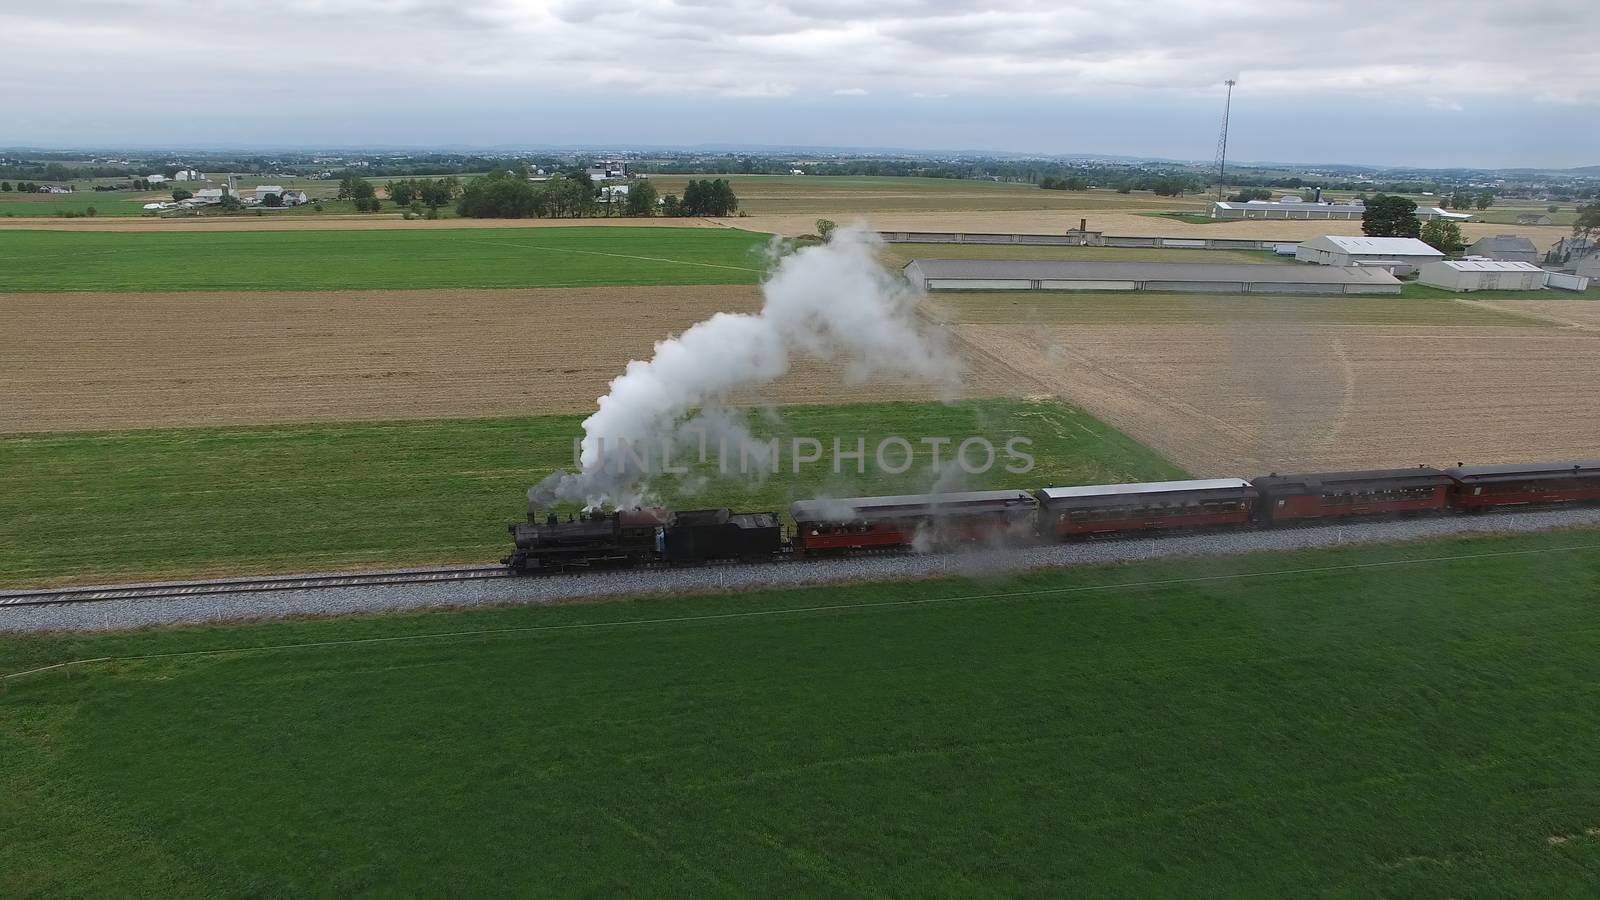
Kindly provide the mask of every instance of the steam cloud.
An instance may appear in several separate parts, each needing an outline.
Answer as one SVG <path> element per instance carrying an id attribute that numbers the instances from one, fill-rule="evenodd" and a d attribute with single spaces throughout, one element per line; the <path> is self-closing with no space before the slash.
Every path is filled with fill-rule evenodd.
<path id="1" fill-rule="evenodd" d="M 916 292 L 877 261 L 877 235 L 859 226 L 838 229 L 827 244 L 804 248 L 782 258 L 763 288 L 764 304 L 757 314 L 718 313 L 675 337 L 657 343 L 650 361 L 632 361 L 598 401 L 598 410 L 584 421 L 579 472 L 556 472 L 529 490 L 530 503 L 543 506 L 559 501 L 583 501 L 588 507 L 637 503 L 647 486 L 647 475 L 626 460 L 622 445 L 659 447 L 666 441 L 679 446 L 726 445 L 735 458 L 739 448 L 753 441 L 740 419 L 723 408 L 731 395 L 768 385 L 786 373 L 796 357 L 814 357 L 838 368 L 843 383 L 857 383 L 876 376 L 912 378 L 950 389 L 959 385 L 959 366 L 937 335 L 924 328 L 915 315 Z"/>

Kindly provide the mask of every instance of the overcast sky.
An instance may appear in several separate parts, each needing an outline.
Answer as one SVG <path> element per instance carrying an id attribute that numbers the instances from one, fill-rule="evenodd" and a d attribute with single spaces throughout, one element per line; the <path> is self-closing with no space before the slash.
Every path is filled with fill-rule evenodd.
<path id="1" fill-rule="evenodd" d="M 373 146 L 747 143 L 1122 154 L 1208 160 L 1214 152 L 1225 78 L 1237 77 L 1230 159 L 1441 166 L 1568 166 L 1600 164 L 1600 0 L 1309 3 L 1278 0 L 1099 0 L 986 4 L 951 0 L 221 0 L 0 0 L 0 145 L 111 146 Z"/>

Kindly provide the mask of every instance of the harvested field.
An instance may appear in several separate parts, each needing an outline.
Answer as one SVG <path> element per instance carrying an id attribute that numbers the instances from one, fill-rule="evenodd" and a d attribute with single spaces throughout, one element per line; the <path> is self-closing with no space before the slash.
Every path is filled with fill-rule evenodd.
<path id="1" fill-rule="evenodd" d="M 1188 470 L 1203 475 L 1249 475 L 1270 471 L 1586 458 L 1600 457 L 1600 406 L 1593 397 L 1600 380 L 1600 333 L 1591 330 L 1487 325 L 1472 327 L 1346 326 L 1263 320 L 1241 320 L 1208 324 L 1139 325 L 969 324 L 957 328 L 967 342 L 1031 374 L 1031 389 L 1065 396 Z"/>
<path id="2" fill-rule="evenodd" d="M 1512 300 L 1466 301 L 1482 307 L 1531 317 L 1572 328 L 1600 330 L 1600 302 L 1570 299 L 1552 291 L 1552 298 L 1548 300 Z"/>
<path id="3" fill-rule="evenodd" d="M 649 358 L 654 342 L 720 311 L 753 311 L 761 301 L 754 285 L 473 291 L 8 295 L 3 300 L 8 326 L 0 332 L 0 432 L 72 431 L 232 424 L 462 417 L 587 412 L 631 358 Z M 802 364 L 770 392 L 770 399 L 787 404 L 935 398 L 927 386 L 880 382 L 844 388 L 837 374 L 814 364 Z M 969 396 L 1004 394 L 1018 376 L 978 353 L 969 362 Z"/>
<path id="4" fill-rule="evenodd" d="M 1013 211 L 1075 209 L 1205 211 L 1210 201 L 1203 197 L 1159 197 L 1147 191 L 1124 194 L 1111 190 L 1070 191 L 1044 190 L 1033 184 L 982 180 L 887 176 L 776 176 L 754 175 L 710 176 L 652 175 L 650 179 L 661 193 L 682 195 L 690 177 L 726 177 L 739 199 L 741 210 L 751 215 L 836 215 L 931 211 Z"/>

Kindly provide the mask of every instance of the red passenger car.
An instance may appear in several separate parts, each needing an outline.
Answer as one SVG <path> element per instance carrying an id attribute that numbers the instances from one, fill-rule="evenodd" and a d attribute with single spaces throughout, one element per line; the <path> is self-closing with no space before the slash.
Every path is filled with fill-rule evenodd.
<path id="1" fill-rule="evenodd" d="M 796 524 L 793 545 L 796 552 L 809 553 L 912 546 L 920 536 L 934 544 L 966 543 L 1031 533 L 1037 501 L 1027 491 L 1007 490 L 804 501 L 792 503 L 791 514 Z"/>
<path id="2" fill-rule="evenodd" d="M 1472 511 L 1515 505 L 1532 505 L 1571 502 L 1600 501 L 1600 460 L 1559 463 L 1513 465 L 1465 466 L 1444 470 L 1453 481 L 1451 503 L 1457 510 Z"/>
<path id="3" fill-rule="evenodd" d="M 1257 492 L 1249 482 L 1235 478 L 1045 488 L 1035 493 L 1041 505 L 1040 532 L 1064 537 L 1163 529 L 1209 527 L 1250 523 Z"/>
<path id="4" fill-rule="evenodd" d="M 1252 479 L 1251 484 L 1258 490 L 1257 519 L 1265 523 L 1381 515 L 1399 515 L 1443 511 L 1447 505 L 1452 479 L 1436 468 L 1419 468 L 1288 475 L 1272 475 Z"/>

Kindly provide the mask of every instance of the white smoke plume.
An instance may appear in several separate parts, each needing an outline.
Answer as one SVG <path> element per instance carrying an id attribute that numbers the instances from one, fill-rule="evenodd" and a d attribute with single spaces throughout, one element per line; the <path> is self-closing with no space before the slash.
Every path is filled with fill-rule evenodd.
<path id="1" fill-rule="evenodd" d="M 842 383 L 857 383 L 875 376 L 912 378 L 952 390 L 959 385 L 959 365 L 938 335 L 925 327 L 915 314 L 918 293 L 878 261 L 879 239 L 862 226 L 838 229 L 827 244 L 804 248 L 781 258 L 762 288 L 764 303 L 758 314 L 719 313 L 656 345 L 650 361 L 633 360 L 598 401 L 598 410 L 584 421 L 579 472 L 556 472 L 529 491 L 530 502 L 543 506 L 558 501 L 582 501 L 589 506 L 635 503 L 648 488 L 648 476 L 620 455 L 622 445 L 658 448 L 666 441 L 683 447 L 698 446 L 709 423 L 736 455 L 741 444 L 755 441 L 725 409 L 731 394 L 745 395 L 784 376 L 796 358 L 813 357 L 837 368 Z"/>

